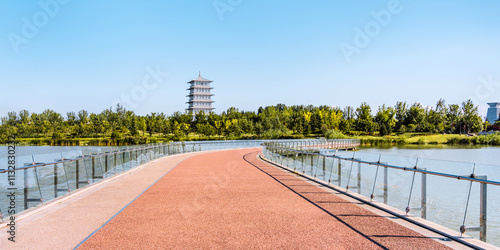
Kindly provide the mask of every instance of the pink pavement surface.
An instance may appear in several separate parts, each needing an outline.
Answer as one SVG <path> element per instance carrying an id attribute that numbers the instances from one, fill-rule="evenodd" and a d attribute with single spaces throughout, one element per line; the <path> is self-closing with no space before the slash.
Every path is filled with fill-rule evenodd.
<path id="1" fill-rule="evenodd" d="M 257 159 L 258 149 L 242 149 L 205 154 L 192 157 L 182 162 L 81 245 L 79 249 L 197 249 L 205 248 L 234 249 L 306 248 L 337 249 L 443 249 L 447 247 L 433 240 L 351 203 L 337 196 Z"/>

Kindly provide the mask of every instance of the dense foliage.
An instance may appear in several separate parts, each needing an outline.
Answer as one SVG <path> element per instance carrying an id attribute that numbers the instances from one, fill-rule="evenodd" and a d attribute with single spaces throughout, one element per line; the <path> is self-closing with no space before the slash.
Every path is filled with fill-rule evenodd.
<path id="1" fill-rule="evenodd" d="M 201 112 L 194 115 L 187 112 L 176 112 L 171 115 L 154 113 L 144 116 L 137 115 L 119 105 L 113 109 L 109 108 L 97 114 L 85 111 L 69 112 L 64 116 L 52 110 L 47 110 L 38 114 L 23 110 L 18 113 L 11 112 L 1 119 L 0 132 L 0 143 L 5 143 L 8 136 L 14 134 L 19 138 L 48 138 L 54 140 L 67 140 L 77 138 L 108 138 L 113 141 L 123 141 L 130 144 L 144 142 L 144 138 L 153 138 L 161 140 L 178 140 L 189 139 L 188 135 L 196 135 L 203 139 L 301 138 L 309 136 L 325 136 L 329 138 L 342 138 L 346 135 L 364 135 L 371 134 L 388 135 L 394 132 L 475 133 L 483 130 L 483 123 L 476 106 L 469 100 L 460 105 L 454 104 L 446 105 L 444 100 L 439 100 L 435 108 L 425 107 L 418 103 L 408 105 L 404 102 L 398 102 L 394 107 L 380 106 L 374 115 L 369 104 L 363 103 L 357 108 L 349 107 L 341 108 L 329 106 L 288 106 L 281 104 L 274 106 L 260 107 L 257 112 L 241 111 L 233 107 L 219 114 L 213 113 L 205 114 Z"/>

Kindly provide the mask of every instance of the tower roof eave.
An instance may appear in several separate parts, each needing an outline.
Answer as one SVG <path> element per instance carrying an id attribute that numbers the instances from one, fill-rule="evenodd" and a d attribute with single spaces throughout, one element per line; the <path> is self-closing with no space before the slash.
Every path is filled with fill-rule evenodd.
<path id="1" fill-rule="evenodd" d="M 188 82 L 188 83 L 197 82 L 213 82 L 213 81 L 206 79 L 201 76 L 201 72 L 200 71 L 199 77 L 195 79 Z"/>

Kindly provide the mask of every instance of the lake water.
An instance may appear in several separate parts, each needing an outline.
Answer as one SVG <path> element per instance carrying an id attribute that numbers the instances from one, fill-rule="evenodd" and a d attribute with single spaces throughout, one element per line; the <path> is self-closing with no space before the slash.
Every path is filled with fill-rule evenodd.
<path id="1" fill-rule="evenodd" d="M 368 153 L 389 155 L 404 156 L 415 158 L 420 158 L 440 160 L 465 162 L 492 165 L 500 165 L 500 147 L 483 147 L 477 146 L 471 147 L 449 146 L 436 147 L 418 146 L 406 146 L 402 147 L 378 148 L 367 147 L 369 148 L 361 148 L 360 151 Z"/>

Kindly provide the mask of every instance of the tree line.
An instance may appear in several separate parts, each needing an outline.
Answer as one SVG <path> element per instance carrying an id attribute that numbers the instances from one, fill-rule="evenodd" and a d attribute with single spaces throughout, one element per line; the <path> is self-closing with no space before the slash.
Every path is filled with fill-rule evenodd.
<path id="1" fill-rule="evenodd" d="M 84 109 L 78 112 L 69 112 L 64 116 L 52 110 L 48 109 L 40 113 L 34 113 L 24 110 L 18 112 L 9 112 L 6 117 L 1 118 L 0 133 L 0 142 L 4 142 L 9 135 L 15 135 L 19 138 L 50 138 L 54 140 L 76 138 L 108 138 L 119 140 L 129 137 L 154 137 L 169 140 L 179 140 L 188 139 L 190 135 L 197 135 L 206 138 L 241 139 L 262 138 L 267 139 L 290 138 L 299 138 L 324 135 L 330 138 L 336 134 L 357 135 L 371 134 L 384 136 L 393 133 L 419 132 L 442 133 L 477 133 L 487 126 L 479 115 L 477 107 L 469 99 L 461 104 L 447 104 L 441 98 L 434 107 L 425 107 L 419 103 L 408 104 L 404 102 L 398 102 L 393 106 L 382 105 L 374 112 L 366 102 L 356 108 L 348 106 L 344 108 L 328 106 L 299 105 L 289 106 L 279 104 L 272 106 L 260 107 L 257 112 L 251 111 L 241 111 L 233 106 L 220 114 L 199 112 L 195 114 L 188 112 L 176 112 L 170 115 L 162 113 L 152 113 L 144 116 L 138 115 L 118 104 L 115 108 L 109 108 L 99 113 L 90 113 Z"/>

